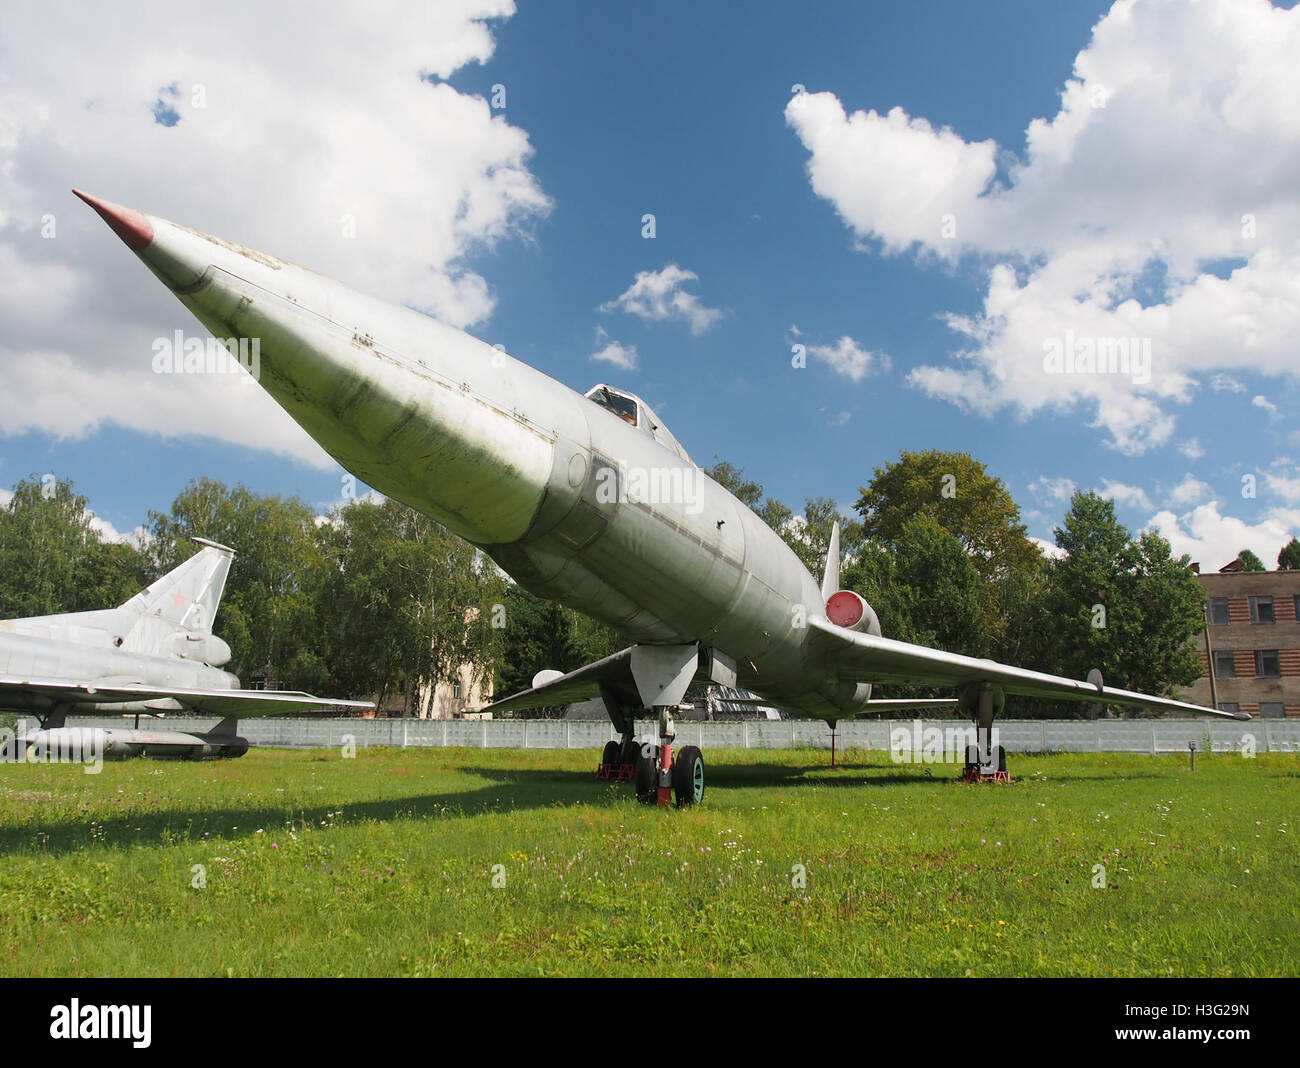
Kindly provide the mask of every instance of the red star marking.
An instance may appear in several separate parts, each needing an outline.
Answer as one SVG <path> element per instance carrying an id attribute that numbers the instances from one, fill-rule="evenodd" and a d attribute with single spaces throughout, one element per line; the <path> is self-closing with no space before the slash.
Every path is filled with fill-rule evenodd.
<path id="1" fill-rule="evenodd" d="M 177 611 L 181 610 L 186 604 L 186 599 L 180 591 L 174 591 L 172 596 L 174 607 Z"/>

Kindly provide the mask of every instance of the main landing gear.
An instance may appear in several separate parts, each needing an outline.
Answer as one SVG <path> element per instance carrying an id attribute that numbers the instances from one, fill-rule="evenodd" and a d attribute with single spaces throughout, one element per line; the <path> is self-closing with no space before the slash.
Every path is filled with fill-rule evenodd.
<path id="1" fill-rule="evenodd" d="M 700 748 L 693 746 L 683 746 L 674 753 L 672 744 L 675 732 L 671 707 L 659 708 L 659 744 L 637 743 L 629 734 L 620 742 L 612 740 L 605 745 L 596 774 L 597 781 L 632 781 L 638 801 L 666 808 L 675 803 L 680 809 L 702 802 L 705 789 L 705 766 Z"/>
<path id="2" fill-rule="evenodd" d="M 736 664 L 717 650 L 702 648 L 697 642 L 678 645 L 636 645 L 628 651 L 628 668 L 633 686 L 613 680 L 600 683 L 600 694 L 611 722 L 622 740 L 607 742 L 595 777 L 604 781 L 632 781 L 638 800 L 667 808 L 675 802 L 678 808 L 701 803 L 705 789 L 705 766 L 699 747 L 685 745 L 674 754 L 674 710 L 691 707 L 682 703 L 693 680 L 736 686 Z M 658 742 L 635 742 L 635 713 L 649 710 L 658 718 Z"/>
<path id="3" fill-rule="evenodd" d="M 992 726 L 995 711 L 1001 711 L 1005 701 L 1002 688 L 984 682 L 969 689 L 958 698 L 962 705 L 973 712 L 976 726 L 976 744 L 967 746 L 965 752 L 965 766 L 961 780 L 968 783 L 999 782 L 1009 784 L 1013 782 L 1007 771 L 1005 748 L 996 742 L 996 731 Z"/>

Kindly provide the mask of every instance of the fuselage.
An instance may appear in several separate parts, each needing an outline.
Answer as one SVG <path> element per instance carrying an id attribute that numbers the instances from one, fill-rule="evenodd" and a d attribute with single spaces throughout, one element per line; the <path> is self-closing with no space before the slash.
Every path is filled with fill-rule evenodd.
<path id="1" fill-rule="evenodd" d="M 480 548 L 525 588 L 606 621 L 640 644 L 700 643 L 735 659 L 741 684 L 793 713 L 831 719 L 861 708 L 870 687 L 840 684 L 810 661 L 806 617 L 825 613 L 819 585 L 781 538 L 646 420 L 637 426 L 527 364 L 453 327 L 275 258 L 152 217 L 138 216 L 149 237 L 131 246 L 214 336 L 255 355 L 249 368 L 272 397 L 347 470 L 384 494 L 429 515 Z"/>
<path id="2" fill-rule="evenodd" d="M 0 674 L 50 680 L 63 679 L 92 682 L 101 685 L 138 685 L 163 689 L 221 690 L 239 688 L 239 679 L 227 671 L 177 656 L 157 656 L 70 640 L 14 633 L 11 627 L 40 621 L 36 620 L 0 621 Z M 83 713 L 145 711 L 167 706 L 166 698 L 149 702 L 92 704 L 79 703 L 78 711 Z M 8 696 L 5 704 L 17 710 L 41 713 L 49 710 L 54 702 L 34 692 L 29 698 Z"/>

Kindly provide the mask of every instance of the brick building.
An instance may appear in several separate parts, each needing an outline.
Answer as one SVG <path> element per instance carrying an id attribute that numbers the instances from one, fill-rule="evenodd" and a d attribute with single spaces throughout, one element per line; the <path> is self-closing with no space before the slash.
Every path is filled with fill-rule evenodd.
<path id="1" fill-rule="evenodd" d="M 1300 717 L 1300 571 L 1243 572 L 1237 560 L 1217 573 L 1197 575 L 1207 594 L 1209 625 L 1195 640 L 1205 674 L 1192 686 L 1177 692 L 1182 699 L 1209 706 L 1244 712 L 1257 717 Z M 1210 655 L 1214 659 L 1211 678 Z"/>

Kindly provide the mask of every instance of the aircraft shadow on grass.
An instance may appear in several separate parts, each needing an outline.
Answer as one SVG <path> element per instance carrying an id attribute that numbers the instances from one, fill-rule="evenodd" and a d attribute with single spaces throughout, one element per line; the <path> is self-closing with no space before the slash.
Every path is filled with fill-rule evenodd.
<path id="1" fill-rule="evenodd" d="M 324 803 L 291 810 L 294 827 L 349 826 L 368 820 L 384 821 L 471 818 L 482 814 L 583 805 L 605 809 L 635 804 L 630 783 L 595 783 L 592 771 L 464 766 L 455 771 L 488 780 L 491 784 L 468 792 L 428 793 L 393 799 Z M 182 844 L 201 847 L 215 843 L 202 837 L 205 831 L 225 842 L 251 837 L 259 827 L 268 835 L 286 829 L 285 806 L 227 807 L 196 811 L 161 811 L 118 816 L 91 822 L 67 820 L 0 825 L 0 854 L 67 855 L 106 845 L 122 847 Z M 707 782 L 716 804 L 722 791 L 741 788 L 794 789 L 897 786 L 911 784 L 956 785 L 954 766 L 941 764 L 929 769 L 908 767 L 906 771 L 883 765 L 811 765 L 750 764 L 709 766 Z M 1051 775 L 1051 783 L 1102 781 L 1093 776 Z M 1154 773 L 1128 773 L 1122 779 L 1157 778 Z M 343 822 L 334 822 L 342 812 Z"/>
<path id="2" fill-rule="evenodd" d="M 490 784 L 468 792 L 428 793 L 393 799 L 324 803 L 291 810 L 294 826 L 306 825 L 318 829 L 340 811 L 344 821 L 333 826 L 353 825 L 366 820 L 384 821 L 467 818 L 483 814 L 578 805 L 610 807 L 636 804 L 630 783 L 597 783 L 592 772 L 554 769 L 509 769 L 466 766 L 455 771 L 489 780 Z M 268 805 L 188 811 L 152 811 L 92 821 L 65 820 L 0 824 L 0 854 L 67 855 L 106 845 L 122 847 L 181 844 L 203 846 L 205 831 L 225 842 L 252 836 L 259 827 L 268 835 L 286 827 L 286 807 Z M 830 769 L 828 765 L 792 766 L 761 764 L 740 766 L 711 765 L 708 784 L 718 792 L 732 788 L 769 787 L 895 785 L 913 782 L 943 782 L 944 772 L 929 778 L 920 773 L 897 774 L 891 768 L 873 767 Z M 865 778 L 858 772 L 886 772 Z M 824 771 L 825 777 L 803 778 Z"/>

